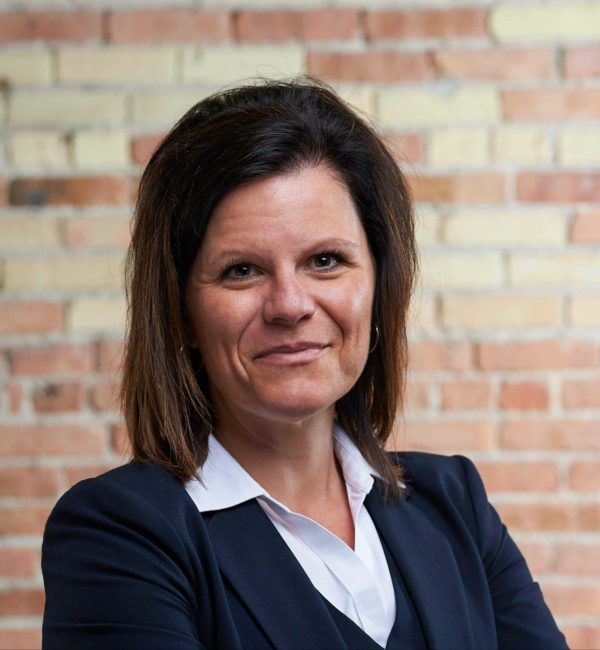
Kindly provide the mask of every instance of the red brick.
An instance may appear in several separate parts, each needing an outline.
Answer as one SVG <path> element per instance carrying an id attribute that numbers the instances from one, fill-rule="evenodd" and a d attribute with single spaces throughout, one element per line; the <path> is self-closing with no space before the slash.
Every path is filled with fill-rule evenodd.
<path id="1" fill-rule="evenodd" d="M 42 535 L 48 517 L 53 506 L 52 504 L 31 506 L 19 504 L 15 505 L 0 506 L 0 535 Z"/>
<path id="2" fill-rule="evenodd" d="M 570 78 L 580 78 L 600 76 L 600 47 L 596 46 L 588 46 L 584 47 L 579 47 L 567 48 L 564 53 L 563 64 L 563 69 L 565 77 Z"/>
<path id="3" fill-rule="evenodd" d="M 74 345 L 64 344 L 57 344 L 39 347 L 22 347 L 9 350 L 9 358 L 12 374 L 17 375 L 75 374 L 88 373 L 94 369 L 94 347 L 89 344 Z"/>
<path id="4" fill-rule="evenodd" d="M 442 383 L 441 388 L 442 409 L 447 410 L 456 410 L 485 409 L 492 407 L 492 400 L 491 387 L 488 382 L 480 381 L 453 381 Z"/>
<path id="5" fill-rule="evenodd" d="M 97 384 L 90 389 L 90 402 L 94 409 L 98 411 L 108 411 L 117 410 L 119 406 L 118 397 L 119 399 L 119 383 L 112 381 L 105 381 Z"/>
<path id="6" fill-rule="evenodd" d="M 130 455 L 131 451 L 129 440 L 125 424 L 121 422 L 111 425 L 111 443 L 113 451 L 123 457 L 127 457 Z"/>
<path id="7" fill-rule="evenodd" d="M 114 465 L 103 463 L 104 464 L 99 464 L 79 466 L 70 466 L 65 468 L 64 471 L 67 483 L 67 487 L 70 487 L 79 482 L 86 479 L 95 477 L 108 471 L 114 467 Z"/>
<path id="8" fill-rule="evenodd" d="M 132 159 L 135 163 L 143 165 L 147 164 L 152 154 L 164 137 L 165 133 L 160 133 L 156 134 L 145 134 L 133 137 L 131 144 L 132 150 Z"/>
<path id="9" fill-rule="evenodd" d="M 558 473 L 556 464 L 552 462 L 519 462 L 497 461 L 488 461 L 476 463 L 488 491 L 493 492 L 556 491 L 558 487 Z"/>
<path id="10" fill-rule="evenodd" d="M 462 450 L 466 451 L 490 449 L 493 445 L 493 425 L 488 421 L 409 421 L 405 423 L 403 428 L 389 444 L 389 448 L 430 451 L 441 453 L 455 453 Z"/>
<path id="11" fill-rule="evenodd" d="M 371 51 L 365 52 L 341 53 L 337 52 L 312 52 L 308 54 L 307 65 L 309 73 L 325 78 L 342 81 L 366 81 L 380 83 L 393 83 L 401 81 L 412 81 L 426 79 L 433 75 L 429 59 L 424 53 L 405 53 L 393 51 Z"/>
<path id="12" fill-rule="evenodd" d="M 502 174 L 488 173 L 478 173 L 456 176 L 439 175 L 431 176 L 421 175 L 408 178 L 415 200 L 420 202 L 449 203 L 498 203 L 506 200 L 506 179 Z"/>
<path id="13" fill-rule="evenodd" d="M 589 408 L 600 407 L 600 380 L 595 379 L 589 380 L 565 380 L 563 383 L 563 390 L 562 395 L 563 405 L 567 408 Z"/>
<path id="14" fill-rule="evenodd" d="M 355 39 L 359 32 L 358 12 L 353 9 L 320 9 L 305 11 L 240 11 L 237 16 L 235 27 L 236 38 L 243 42 L 251 41 L 258 42 L 280 42 L 292 40 L 309 41 L 338 40 L 348 40 Z"/>
<path id="15" fill-rule="evenodd" d="M 21 411 L 24 399 L 24 389 L 22 385 L 14 383 L 8 383 L 3 386 L 2 392 L 5 393 L 8 399 L 8 408 L 10 413 L 14 415 L 20 413 Z"/>
<path id="16" fill-rule="evenodd" d="M 430 387 L 428 383 L 416 381 L 409 381 L 407 388 L 405 399 L 405 406 L 407 410 L 414 411 L 425 410 L 429 408 L 430 402 Z"/>
<path id="17" fill-rule="evenodd" d="M 531 572 L 535 575 L 543 574 L 549 572 L 552 568 L 552 561 L 553 555 L 548 545 L 540 543 L 530 542 L 518 542 L 519 549 L 526 558 L 527 564 Z"/>
<path id="18" fill-rule="evenodd" d="M 410 367 L 412 371 L 425 371 L 446 370 L 463 371 L 471 368 L 471 346 L 465 342 L 427 341 L 410 341 L 409 348 Z"/>
<path id="19" fill-rule="evenodd" d="M 600 584 L 585 585 L 577 584 L 570 585 L 562 583 L 560 584 L 547 584 L 543 585 L 544 597 L 554 616 L 558 617 L 565 616 L 600 616 Z"/>
<path id="20" fill-rule="evenodd" d="M 510 421 L 503 424 L 500 431 L 500 440 L 502 448 L 526 450 L 532 449 L 549 450 L 554 449 L 576 451 L 600 451 L 600 421 L 589 420 L 575 421 L 545 420 L 525 420 L 521 421 Z"/>
<path id="21" fill-rule="evenodd" d="M 571 488 L 577 490 L 600 491 L 600 461 L 575 461 L 571 464 L 569 476 Z"/>
<path id="22" fill-rule="evenodd" d="M 11 650 L 29 650 L 41 647 L 41 628 L 25 629 L 20 629 L 2 628 L 0 631 L 0 648 L 11 648 Z"/>
<path id="23" fill-rule="evenodd" d="M 13 589 L 0 590 L 0 617 L 19 616 L 39 616 L 43 613 L 44 603 L 44 593 L 43 589 L 11 588 Z M 32 645 L 27 648 L 41 647 L 38 645 Z M 3 645 L 0 647 L 16 647 Z"/>
<path id="24" fill-rule="evenodd" d="M 554 569 L 556 573 L 576 575 L 600 574 L 600 547 L 594 544 L 571 543 L 557 544 L 556 551 L 556 560 Z"/>
<path id="25" fill-rule="evenodd" d="M 465 9 L 430 9 L 421 11 L 413 10 L 388 10 L 367 12 L 365 18 L 365 31 L 368 40 L 399 39 L 443 38 L 452 37 L 474 37 L 486 35 L 486 15 L 483 9 L 463 8 Z"/>
<path id="26" fill-rule="evenodd" d="M 596 533 L 600 530 L 600 503 L 593 502 L 595 503 L 580 506 L 576 512 L 578 529 L 584 531 L 592 531 Z"/>
<path id="27" fill-rule="evenodd" d="M 570 241 L 574 242 L 589 243 L 600 243 L 600 212 L 590 212 L 576 215 L 570 230 Z"/>
<path id="28" fill-rule="evenodd" d="M 9 186 L 9 200 L 11 205 L 20 206 L 28 205 L 33 206 L 46 206 L 75 205 L 79 206 L 94 205 L 126 204 L 130 202 L 131 183 L 128 178 L 121 176 L 98 176 L 96 177 L 57 178 L 26 178 L 13 180 Z"/>
<path id="29" fill-rule="evenodd" d="M 30 498 L 53 497 L 57 496 L 60 490 L 60 483 L 58 470 L 51 468 L 29 467 L 5 467 L 0 469 L 0 497 L 11 497 Z"/>
<path id="30" fill-rule="evenodd" d="M 600 626 L 592 624 L 588 626 L 562 625 L 561 630 L 565 636 L 567 641 L 568 647 L 574 649 L 587 649 L 600 648 Z"/>
<path id="31" fill-rule="evenodd" d="M 219 42 L 229 40 L 232 35 L 232 31 L 229 11 L 208 11 L 181 9 L 166 9 L 164 10 L 139 10 L 111 12 L 108 17 L 108 38 L 110 42 L 121 43 L 154 43 L 171 41 L 176 42 Z"/>
<path id="32" fill-rule="evenodd" d="M 123 354 L 123 341 L 105 340 L 98 343 L 98 368 L 99 372 L 117 373 L 121 370 Z"/>
<path id="33" fill-rule="evenodd" d="M 552 77 L 554 73 L 554 52 L 550 49 L 489 49 L 487 50 L 456 50 L 434 51 L 434 60 L 437 73 L 442 76 L 450 76 L 469 79 L 495 79 L 499 80 L 544 79 Z"/>
<path id="34" fill-rule="evenodd" d="M 17 457 L 62 456 L 68 457 L 81 455 L 92 456 L 99 456 L 105 451 L 106 443 L 106 432 L 104 426 L 100 421 L 83 425 L 73 424 L 57 424 L 49 425 L 45 424 L 27 425 L 20 424 L 10 425 L 0 425 L 0 457 L 19 456 Z"/>
<path id="35" fill-rule="evenodd" d="M 423 135 L 418 133 L 390 133 L 384 135 L 384 140 L 391 153 L 396 161 L 401 164 L 407 163 L 411 164 L 423 162 L 425 140 Z"/>
<path id="36" fill-rule="evenodd" d="M 77 411 L 81 410 L 84 404 L 84 390 L 82 384 L 72 383 L 58 383 L 52 382 L 40 387 L 36 388 L 33 394 L 33 402 L 35 413 L 56 413 Z"/>
<path id="37" fill-rule="evenodd" d="M 102 14 L 96 11 L 40 12 L 15 11 L 2 13 L 0 23 L 0 42 L 8 42 L 37 40 L 45 42 L 54 42 L 59 41 L 76 42 L 102 39 Z"/>
<path id="38" fill-rule="evenodd" d="M 61 331 L 64 325 L 64 309 L 62 304 L 54 302 L 39 301 L 33 302 L 16 301 L 0 303 L 0 335 L 27 334 L 33 333 L 37 334 Z"/>
<path id="39" fill-rule="evenodd" d="M 476 366 L 484 370 L 524 370 L 555 369 L 589 367 L 596 367 L 600 360 L 600 349 L 597 344 L 580 341 L 564 343 L 552 340 L 544 341 L 516 341 L 504 343 L 480 343 L 475 346 L 475 352 Z"/>
<path id="40" fill-rule="evenodd" d="M 521 531 L 525 532 L 546 531 L 570 531 L 578 529 L 578 510 L 570 503 L 516 503 L 497 503 L 496 507 L 503 521 L 511 532 Z"/>
<path id="41" fill-rule="evenodd" d="M 522 201 L 529 202 L 600 202 L 600 173 L 551 172 L 547 173 L 539 172 L 524 172 L 517 175 L 517 198 Z"/>
<path id="42" fill-rule="evenodd" d="M 0 549 L 0 577 L 8 578 L 21 577 L 33 577 L 39 574 L 40 554 L 38 549 L 5 547 Z"/>
<path id="43" fill-rule="evenodd" d="M 545 383 L 529 381 L 523 381 L 521 382 L 507 382 L 502 385 L 500 395 L 500 407 L 508 410 L 547 409 L 549 404 L 549 394 L 547 385 Z"/>
<path id="44" fill-rule="evenodd" d="M 536 90 L 522 89 L 506 90 L 501 93 L 503 116 L 507 119 L 533 120 L 586 118 L 595 119 L 600 118 L 600 89 L 588 88 L 580 88 L 576 89 L 552 89 Z"/>

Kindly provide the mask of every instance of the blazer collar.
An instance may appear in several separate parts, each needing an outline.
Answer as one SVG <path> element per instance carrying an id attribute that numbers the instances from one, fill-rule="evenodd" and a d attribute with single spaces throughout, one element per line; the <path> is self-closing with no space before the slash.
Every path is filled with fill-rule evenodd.
<path id="1" fill-rule="evenodd" d="M 429 648 L 459 649 L 475 647 L 470 622 L 470 615 L 462 588 L 462 581 L 454 554 L 448 541 L 416 506 L 413 489 L 408 489 L 404 500 L 396 504 L 385 504 L 379 491 L 374 488 L 367 497 L 365 503 L 379 533 L 395 561 L 411 596 Z"/>

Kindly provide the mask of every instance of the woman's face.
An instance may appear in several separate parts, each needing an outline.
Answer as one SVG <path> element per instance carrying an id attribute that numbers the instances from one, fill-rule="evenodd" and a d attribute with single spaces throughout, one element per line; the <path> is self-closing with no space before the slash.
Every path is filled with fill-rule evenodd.
<path id="1" fill-rule="evenodd" d="M 368 355 L 375 276 L 374 266 L 363 227 L 346 187 L 326 166 L 319 166 L 263 179 L 235 189 L 217 206 L 187 280 L 185 300 L 189 316 L 189 343 L 199 349 L 211 384 L 211 393 L 219 418 L 235 417 L 239 423 L 249 416 L 292 422 L 303 421 L 334 407 L 335 402 L 350 390 L 363 370 Z"/>

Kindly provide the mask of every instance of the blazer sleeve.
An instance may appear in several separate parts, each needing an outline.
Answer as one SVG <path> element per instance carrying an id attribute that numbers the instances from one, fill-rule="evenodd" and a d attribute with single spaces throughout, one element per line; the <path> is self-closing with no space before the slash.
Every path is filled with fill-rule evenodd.
<path id="1" fill-rule="evenodd" d="M 192 573 L 187 563 L 184 545 L 176 532 L 163 515 L 147 500 L 133 490 L 100 477 L 79 483 L 62 497 L 51 514 L 46 526 L 42 550 L 42 565 L 46 594 L 42 636 L 42 649 L 139 650 L 200 650 L 204 648 L 198 636 L 196 607 Z"/>
<path id="2" fill-rule="evenodd" d="M 558 628 L 549 609 L 544 601 L 539 585 L 533 580 L 523 556 L 510 536 L 495 510 L 489 503 L 480 475 L 471 461 L 464 457 L 460 457 L 473 510 L 478 544 L 486 572 L 493 605 L 497 629 L 498 647 L 502 649 L 563 650 L 568 648 L 565 638 Z"/>

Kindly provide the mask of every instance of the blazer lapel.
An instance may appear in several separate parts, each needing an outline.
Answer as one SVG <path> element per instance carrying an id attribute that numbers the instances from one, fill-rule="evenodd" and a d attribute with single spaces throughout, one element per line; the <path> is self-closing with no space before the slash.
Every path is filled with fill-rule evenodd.
<path id="1" fill-rule="evenodd" d="M 413 599 L 429 647 L 438 650 L 474 648 L 468 608 L 462 591 L 462 580 L 451 547 L 445 538 L 411 502 L 409 497 L 397 504 L 385 505 L 377 488 L 373 488 L 366 499 L 365 504 L 380 534 L 386 543 L 404 578 L 406 586 Z"/>
<path id="2" fill-rule="evenodd" d="M 321 597 L 296 559 L 257 502 L 252 500 L 205 517 L 219 566 L 233 588 L 250 609 L 275 648 L 283 648 L 287 650 L 344 648 L 345 644 Z"/>

